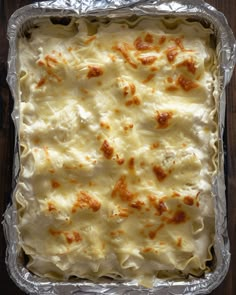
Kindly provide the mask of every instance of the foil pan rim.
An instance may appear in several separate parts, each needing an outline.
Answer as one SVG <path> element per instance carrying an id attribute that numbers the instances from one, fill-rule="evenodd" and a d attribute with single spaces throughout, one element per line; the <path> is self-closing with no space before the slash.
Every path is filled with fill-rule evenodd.
<path id="1" fill-rule="evenodd" d="M 220 62 L 220 70 L 221 86 L 219 123 L 220 145 L 220 155 L 219 155 L 221 167 L 223 167 L 224 156 L 222 134 L 223 136 L 225 109 L 225 87 L 231 78 L 236 59 L 236 45 L 233 33 L 229 27 L 226 19 L 222 13 L 218 12 L 215 8 L 201 0 L 177 0 L 173 1 L 155 0 L 142 1 L 128 0 L 103 0 L 99 1 L 87 0 L 83 0 L 79 2 L 76 0 L 68 0 L 66 1 L 59 0 L 53 1 L 38 2 L 21 8 L 16 11 L 9 20 L 8 33 L 10 48 L 8 59 L 8 73 L 7 80 L 14 98 L 14 108 L 12 114 L 12 119 L 18 132 L 18 122 L 19 116 L 17 92 L 17 83 L 16 64 L 17 56 L 16 41 L 20 26 L 24 23 L 26 18 L 54 15 L 64 15 L 75 14 L 76 16 L 87 15 L 107 15 L 108 12 L 114 15 L 121 13 L 150 14 L 159 15 L 174 14 L 174 16 L 200 16 L 208 21 L 217 27 L 218 41 L 217 49 Z M 229 241 L 227 233 L 227 226 L 225 196 L 224 173 L 221 171 L 215 180 L 214 191 L 217 198 L 216 207 L 217 217 L 215 247 L 220 263 L 212 273 L 206 274 L 205 278 L 201 278 L 193 281 L 184 281 L 174 282 L 170 280 L 161 281 L 152 289 L 148 289 L 135 285 L 135 282 L 119 283 L 99 284 L 84 282 L 53 282 L 46 280 L 38 280 L 22 266 L 19 260 L 20 250 L 17 242 L 18 236 L 16 225 L 16 209 L 14 204 L 8 207 L 4 215 L 3 227 L 7 243 L 6 262 L 9 274 L 19 287 L 30 294 L 131 294 L 175 294 L 208 294 L 222 282 L 228 270 L 230 261 L 229 245 Z M 15 154 L 13 170 L 13 196 L 19 170 L 19 160 L 17 132 L 16 131 L 15 146 Z"/>

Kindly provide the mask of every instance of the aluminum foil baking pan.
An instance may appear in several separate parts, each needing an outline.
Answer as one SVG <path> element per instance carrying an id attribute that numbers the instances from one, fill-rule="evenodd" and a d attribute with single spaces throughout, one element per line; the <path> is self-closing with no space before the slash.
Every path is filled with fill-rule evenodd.
<path id="1" fill-rule="evenodd" d="M 223 136 L 226 98 L 225 97 L 225 88 L 232 75 L 236 59 L 236 43 L 232 32 L 223 14 L 217 11 L 213 7 L 201 0 L 178 0 L 174 1 L 162 0 L 145 1 L 125 0 L 84 0 L 78 1 L 74 0 L 39 2 L 26 6 L 16 11 L 9 20 L 8 35 L 10 45 L 8 61 L 8 74 L 7 78 L 14 100 L 14 108 L 12 116 L 16 131 L 12 191 L 12 203 L 5 211 L 3 225 L 7 244 L 6 257 L 6 263 L 9 274 L 13 281 L 23 290 L 29 294 L 124 294 L 208 294 L 221 283 L 227 273 L 230 261 L 229 242 L 227 231 L 227 222 L 225 193 Z M 128 16 L 132 14 L 141 15 L 187 17 L 209 24 L 215 33 L 216 47 L 220 87 L 218 112 L 219 116 L 219 171 L 214 181 L 213 192 L 215 199 L 216 231 L 214 244 L 215 262 L 212 272 L 207 274 L 203 277 L 177 281 L 156 279 L 153 289 L 148 289 L 137 285 L 136 281 L 122 282 L 109 281 L 105 283 L 95 283 L 83 280 L 62 282 L 52 281 L 35 276 L 26 269 L 24 261 L 24 255 L 18 243 L 17 218 L 17 213 L 14 201 L 14 192 L 18 177 L 20 167 L 18 142 L 19 126 L 19 107 L 17 68 L 17 38 L 33 18 L 51 16 L 86 16 L 90 15 L 115 17 L 120 16 Z"/>

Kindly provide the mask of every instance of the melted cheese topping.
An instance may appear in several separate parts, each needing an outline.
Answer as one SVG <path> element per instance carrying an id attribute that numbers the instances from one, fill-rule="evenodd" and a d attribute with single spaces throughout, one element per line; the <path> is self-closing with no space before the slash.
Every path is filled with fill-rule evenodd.
<path id="1" fill-rule="evenodd" d="M 202 27 L 199 23 L 173 19 L 167 20 L 142 17 L 134 21 L 121 20 L 105 21 L 72 20 L 67 26 L 52 23 L 47 19 L 40 19 L 27 37 L 19 39 L 20 123 L 21 168 L 16 196 L 19 210 L 19 228 L 21 245 L 30 259 L 27 267 L 37 275 L 67 279 L 72 276 L 94 280 L 104 276 L 119 279 L 136 279 L 145 286 L 151 286 L 154 278 L 187 275 L 200 275 L 209 269 L 205 263 L 212 258 L 210 251 L 214 237 L 214 210 L 212 193 L 212 176 L 216 169 L 215 165 L 217 132 L 216 123 L 216 106 L 213 94 L 216 87 L 215 74 L 215 55 L 210 45 L 211 31 Z"/>

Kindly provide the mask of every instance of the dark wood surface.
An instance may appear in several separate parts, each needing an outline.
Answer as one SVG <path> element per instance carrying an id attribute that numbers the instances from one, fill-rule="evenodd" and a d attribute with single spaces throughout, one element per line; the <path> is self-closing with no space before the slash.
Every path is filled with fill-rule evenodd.
<path id="1" fill-rule="evenodd" d="M 16 9 L 33 1 L 27 0 L 0 0 L 0 214 L 3 214 L 10 198 L 11 186 L 13 150 L 14 138 L 14 130 L 10 115 L 13 107 L 13 102 L 7 85 L 6 80 L 8 43 L 6 39 L 6 30 L 7 22 L 10 16 Z M 217 295 L 232 295 L 236 294 L 236 195 L 235 197 L 236 189 L 236 76 L 234 73 L 231 82 L 227 88 L 227 103 L 226 120 L 227 132 L 226 136 L 227 152 L 227 176 L 226 180 L 227 190 L 228 229 L 231 245 L 231 251 L 232 255 L 230 269 L 225 279 L 221 285 L 210 294 Z M 19 295 L 24 293 L 18 289 L 8 276 L 5 264 L 5 243 L 2 228 L 0 226 L 0 293 L 6 295 Z M 208 0 L 207 2 L 212 5 L 225 14 L 231 27 L 236 35 L 236 0 Z"/>

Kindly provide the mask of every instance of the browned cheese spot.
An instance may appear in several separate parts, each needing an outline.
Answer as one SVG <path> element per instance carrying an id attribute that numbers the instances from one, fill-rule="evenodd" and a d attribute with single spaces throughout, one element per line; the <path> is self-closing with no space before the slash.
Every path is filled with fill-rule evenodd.
<path id="1" fill-rule="evenodd" d="M 125 233 L 124 230 L 118 230 L 114 231 L 111 231 L 110 234 L 112 237 L 116 237 L 121 235 Z"/>
<path id="2" fill-rule="evenodd" d="M 73 231 L 74 240 L 77 242 L 80 242 L 82 239 L 79 233 L 75 231 Z"/>
<path id="3" fill-rule="evenodd" d="M 198 87 L 199 85 L 188 78 L 187 78 L 182 75 L 180 75 L 177 80 L 177 85 L 180 85 L 183 90 L 188 91 L 192 90 L 193 89 Z"/>
<path id="4" fill-rule="evenodd" d="M 74 184 L 78 184 L 78 180 L 71 178 L 73 179 L 69 179 L 69 183 Z"/>
<path id="5" fill-rule="evenodd" d="M 192 73 L 193 74 L 195 74 L 197 69 L 196 64 L 193 59 L 192 57 L 190 58 L 186 60 L 185 60 L 177 65 L 177 67 L 186 67 L 188 71 Z"/>
<path id="6" fill-rule="evenodd" d="M 131 157 L 128 162 L 128 166 L 130 170 L 133 170 L 135 165 L 135 158 L 133 157 Z"/>
<path id="7" fill-rule="evenodd" d="M 191 206 L 195 203 L 194 202 L 193 198 L 189 196 L 185 196 L 183 200 L 184 204 Z"/>
<path id="8" fill-rule="evenodd" d="M 123 95 L 126 96 L 129 94 L 129 87 L 128 86 L 124 86 L 123 91 Z"/>
<path id="9" fill-rule="evenodd" d="M 125 161 L 125 159 L 124 158 L 120 158 L 118 154 L 116 154 L 116 161 L 118 165 L 122 165 Z"/>
<path id="10" fill-rule="evenodd" d="M 45 66 L 45 63 L 41 60 L 40 60 L 36 63 L 40 66 Z"/>
<path id="11" fill-rule="evenodd" d="M 92 197 L 87 193 L 83 191 L 80 191 L 77 195 L 77 199 L 72 208 L 72 213 L 74 213 L 76 212 L 78 208 L 83 209 L 85 208 L 90 209 L 94 212 L 96 212 L 100 209 L 101 205 L 101 203 L 97 200 Z"/>
<path id="12" fill-rule="evenodd" d="M 145 84 L 152 80 L 155 76 L 155 74 L 149 74 L 146 79 L 141 82 Z"/>
<path id="13" fill-rule="evenodd" d="M 155 207 L 157 211 L 157 212 L 156 214 L 160 216 L 161 215 L 166 211 L 167 211 L 167 208 L 165 204 L 162 200 L 161 200 L 157 202 L 155 206 Z"/>
<path id="14" fill-rule="evenodd" d="M 126 125 L 123 127 L 124 131 L 127 131 L 133 128 L 133 124 L 129 124 L 127 125 Z"/>
<path id="15" fill-rule="evenodd" d="M 160 143 L 156 142 L 154 144 L 153 142 L 150 146 L 151 151 L 152 150 L 157 149 L 160 145 Z"/>
<path id="16" fill-rule="evenodd" d="M 178 89 L 179 88 L 175 85 L 171 85 L 167 87 L 166 86 L 166 91 L 177 91 Z"/>
<path id="17" fill-rule="evenodd" d="M 153 43 L 154 39 L 153 35 L 149 33 L 147 33 L 144 38 L 144 41 L 148 43 Z"/>
<path id="18" fill-rule="evenodd" d="M 130 100 L 126 101 L 125 105 L 127 106 L 131 106 L 132 105 L 137 106 L 141 104 L 141 103 L 140 99 L 136 96 L 133 96 Z"/>
<path id="19" fill-rule="evenodd" d="M 112 197 L 116 197 L 118 196 L 122 201 L 127 202 L 132 202 L 133 200 L 136 196 L 137 195 L 133 193 L 128 190 L 126 180 L 126 176 L 124 175 L 122 175 L 118 180 L 115 185 L 112 191 Z"/>
<path id="20" fill-rule="evenodd" d="M 124 86 L 123 91 L 123 95 L 126 96 L 129 94 L 130 91 L 131 95 L 134 95 L 136 91 L 136 88 L 134 84 L 133 83 L 129 83 L 129 87 L 128 85 L 126 86 Z"/>
<path id="21" fill-rule="evenodd" d="M 108 129 L 110 129 L 110 125 L 107 123 L 102 121 L 101 123 L 100 121 L 100 126 L 104 129 L 110 130 Z"/>
<path id="22" fill-rule="evenodd" d="M 57 59 L 49 55 L 47 55 L 46 54 L 45 59 L 46 64 L 42 61 L 41 60 L 36 63 L 40 66 L 44 66 L 47 68 L 45 69 L 48 75 L 53 77 L 59 82 L 63 81 L 62 80 L 56 73 L 54 73 L 52 69 L 53 69 L 53 65 L 57 64 L 58 63 Z M 43 83 L 42 86 L 45 82 L 44 83 L 43 79 L 40 84 Z"/>
<path id="23" fill-rule="evenodd" d="M 35 136 L 33 140 L 34 144 L 38 145 L 40 142 L 41 141 L 39 137 L 36 136 L 36 138 Z"/>
<path id="24" fill-rule="evenodd" d="M 173 198 L 178 197 L 180 197 L 180 194 L 176 192 L 173 192 L 172 195 Z"/>
<path id="25" fill-rule="evenodd" d="M 42 86 L 46 83 L 46 78 L 44 77 L 42 77 L 39 81 L 36 86 L 36 88 L 40 88 Z"/>
<path id="26" fill-rule="evenodd" d="M 116 60 L 116 56 L 115 56 L 111 54 L 108 55 L 109 57 L 112 61 L 113 62 L 117 61 Z"/>
<path id="27" fill-rule="evenodd" d="M 177 247 L 181 247 L 182 245 L 182 238 L 180 236 L 177 240 Z"/>
<path id="28" fill-rule="evenodd" d="M 52 67 L 51 64 L 51 63 L 56 64 L 58 63 L 57 59 L 49 55 L 46 55 L 45 58 L 46 63 L 47 67 L 50 67 L 48 68 Z"/>
<path id="29" fill-rule="evenodd" d="M 167 58 L 170 63 L 172 63 L 175 59 L 178 53 L 178 51 L 176 47 L 175 46 L 173 47 L 169 47 L 166 51 Z"/>
<path id="30" fill-rule="evenodd" d="M 61 186 L 60 183 L 55 180 L 51 180 L 51 184 L 52 188 L 54 188 L 55 189 L 60 187 Z"/>
<path id="31" fill-rule="evenodd" d="M 77 231 L 69 232 L 65 231 L 61 231 L 50 229 L 49 228 L 49 233 L 53 236 L 64 235 L 64 237 L 65 237 L 68 244 L 70 244 L 74 242 L 80 242 L 82 239 L 80 235 Z"/>
<path id="32" fill-rule="evenodd" d="M 143 57 L 140 57 L 139 59 L 143 65 L 151 65 L 156 61 L 157 57 L 155 56 L 147 56 Z"/>
<path id="33" fill-rule="evenodd" d="M 158 123 L 158 128 L 167 128 L 169 126 L 169 122 L 173 115 L 173 113 L 169 111 L 163 112 L 161 112 L 157 111 L 157 115 L 156 120 Z"/>
<path id="34" fill-rule="evenodd" d="M 167 174 L 163 169 L 162 167 L 156 165 L 156 166 L 153 167 L 153 171 L 155 175 L 158 180 L 158 181 L 162 182 L 160 181 L 164 181 L 164 180 L 167 176 Z"/>
<path id="35" fill-rule="evenodd" d="M 144 51 L 149 50 L 153 47 L 151 45 L 146 42 L 143 41 L 141 37 L 137 37 L 135 41 L 134 40 L 134 45 L 137 50 L 140 51 Z"/>
<path id="36" fill-rule="evenodd" d="M 48 210 L 49 212 L 53 211 L 57 211 L 57 209 L 55 205 L 56 204 L 51 203 L 53 202 L 48 202 Z"/>
<path id="37" fill-rule="evenodd" d="M 103 70 L 98 66 L 88 66 L 89 70 L 87 74 L 88 79 L 93 78 L 95 78 L 101 76 L 103 74 Z"/>
<path id="38" fill-rule="evenodd" d="M 157 72 L 158 70 L 158 68 L 154 66 L 153 66 L 149 69 L 153 72 Z M 155 90 L 154 87 L 152 92 L 153 94 Z"/>
<path id="39" fill-rule="evenodd" d="M 121 53 L 124 58 L 128 64 L 130 64 L 135 70 L 137 67 L 137 65 L 133 62 L 128 53 L 129 47 L 129 45 L 125 43 L 122 44 L 124 45 L 118 45 L 113 47 L 114 50 L 116 50 Z"/>
<path id="40" fill-rule="evenodd" d="M 129 83 L 130 90 L 132 95 L 134 95 L 136 91 L 136 88 L 134 84 L 133 83 Z"/>
<path id="41" fill-rule="evenodd" d="M 114 150 L 114 148 L 110 146 L 107 140 L 104 140 L 103 144 L 102 145 L 100 150 L 103 152 L 105 158 L 110 159 L 112 158 Z"/>
<path id="42" fill-rule="evenodd" d="M 145 206 L 145 203 L 139 200 L 136 201 L 130 204 L 131 207 L 135 209 L 140 210 Z"/>
<path id="43" fill-rule="evenodd" d="M 50 229 L 49 228 L 49 232 L 52 236 L 56 236 L 62 234 L 63 232 L 58 230 Z"/>
<path id="44" fill-rule="evenodd" d="M 129 216 L 129 209 L 127 208 L 120 208 L 119 211 L 118 216 L 120 217 L 124 217 L 125 218 Z"/>
<path id="45" fill-rule="evenodd" d="M 165 221 L 166 219 L 167 223 L 172 224 L 178 224 L 185 223 L 187 219 L 186 213 L 182 210 L 177 210 L 171 218 L 165 217 Z"/>
<path id="46" fill-rule="evenodd" d="M 165 37 L 164 35 L 160 37 L 158 42 L 160 46 L 161 45 L 166 41 L 166 35 Z"/>
<path id="47" fill-rule="evenodd" d="M 49 68 L 46 70 L 48 75 L 53 77 L 58 81 L 56 82 L 61 82 L 62 80 L 62 78 L 61 78 L 50 69 Z"/>
<path id="48" fill-rule="evenodd" d="M 155 238 L 157 234 L 165 225 L 164 224 L 160 224 L 156 229 L 149 232 L 149 235 L 150 239 L 155 239 Z"/>
<path id="49" fill-rule="evenodd" d="M 63 233 L 66 238 L 68 244 L 70 244 L 74 242 L 80 242 L 82 239 L 79 233 L 75 231 L 71 232 L 73 233 L 65 232 Z"/>
<path id="50" fill-rule="evenodd" d="M 174 38 L 173 40 L 178 47 L 183 51 L 184 49 L 183 42 L 182 44 L 182 39 L 180 38 Z"/>
<path id="51" fill-rule="evenodd" d="M 147 247 L 143 249 L 142 252 L 145 253 L 152 252 L 153 249 L 151 247 Z"/>
<path id="52" fill-rule="evenodd" d="M 157 212 L 156 211 L 156 215 L 160 216 L 165 212 L 168 210 L 163 200 L 158 200 L 155 196 L 149 195 L 151 196 L 148 196 L 149 201 L 154 208 L 155 208 Z"/>

